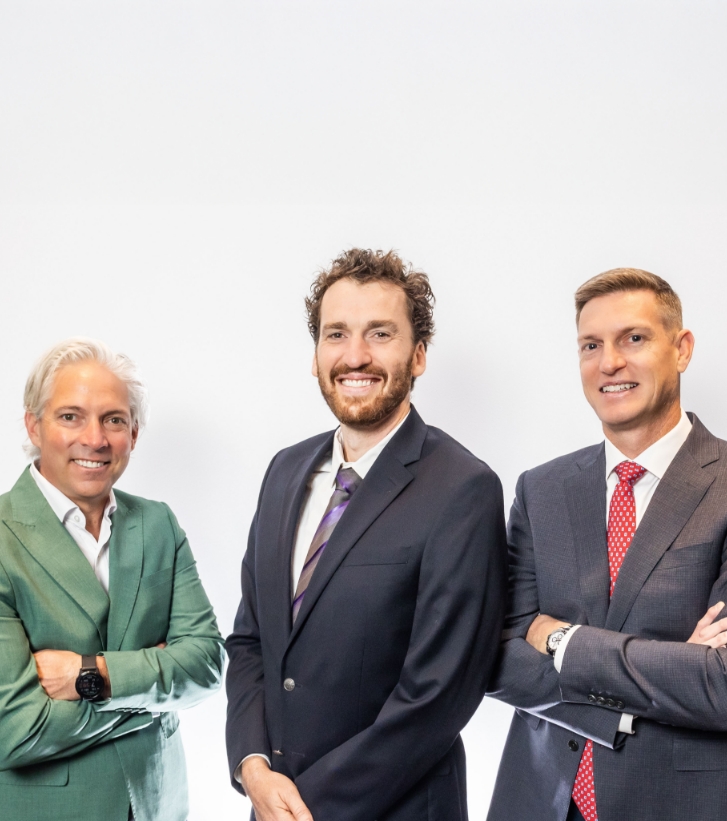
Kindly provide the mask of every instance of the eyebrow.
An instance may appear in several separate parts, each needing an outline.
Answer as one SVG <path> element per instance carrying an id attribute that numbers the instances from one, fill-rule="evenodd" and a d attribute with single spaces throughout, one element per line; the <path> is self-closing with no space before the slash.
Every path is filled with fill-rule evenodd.
<path id="1" fill-rule="evenodd" d="M 366 323 L 363 330 L 368 331 L 377 328 L 385 327 L 398 332 L 398 325 L 392 320 L 385 320 L 372 320 Z M 323 331 L 332 330 L 345 330 L 349 328 L 348 323 L 342 321 L 326 323 L 322 328 Z"/>
<path id="2" fill-rule="evenodd" d="M 54 411 L 61 414 L 70 412 L 79 413 L 86 413 L 85 409 L 79 406 L 61 406 Z M 130 411 L 122 409 L 112 409 L 103 413 L 104 416 L 109 416 L 113 415 L 126 416 L 130 416 Z"/>
<path id="3" fill-rule="evenodd" d="M 618 330 L 615 336 L 622 336 L 637 333 L 641 335 L 645 335 L 649 333 L 650 329 L 644 326 L 631 326 Z M 593 335 L 589 335 L 577 336 L 578 342 L 594 340 L 599 340 L 603 337 L 591 334 Z"/>

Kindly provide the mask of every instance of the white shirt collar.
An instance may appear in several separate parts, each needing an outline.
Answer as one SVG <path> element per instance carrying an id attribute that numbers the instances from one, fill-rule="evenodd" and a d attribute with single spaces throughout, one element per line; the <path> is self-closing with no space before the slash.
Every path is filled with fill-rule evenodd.
<path id="1" fill-rule="evenodd" d="M 30 466 L 30 473 L 56 516 L 64 525 L 69 516 L 77 511 L 83 518 L 83 524 L 85 528 L 85 517 L 76 504 L 66 497 L 63 493 L 44 477 L 33 462 Z M 104 517 L 109 517 L 116 511 L 117 507 L 113 490 L 112 488 L 109 493 L 109 498 L 104 510 Z"/>
<path id="2" fill-rule="evenodd" d="M 618 464 L 624 461 L 635 461 L 660 480 L 692 430 L 692 424 L 686 413 L 682 410 L 680 420 L 675 427 L 636 457 L 630 460 L 624 455 L 607 439 L 605 441 L 606 475 L 607 479 Z"/>
<path id="3" fill-rule="evenodd" d="M 335 479 L 340 467 L 353 468 L 358 476 L 363 480 L 385 447 L 398 431 L 408 417 L 409 412 L 400 423 L 379 442 L 364 454 L 355 462 L 346 462 L 344 458 L 340 426 L 334 436 L 332 453 L 330 463 L 322 469 L 329 470 L 331 474 L 331 484 L 335 486 Z"/>

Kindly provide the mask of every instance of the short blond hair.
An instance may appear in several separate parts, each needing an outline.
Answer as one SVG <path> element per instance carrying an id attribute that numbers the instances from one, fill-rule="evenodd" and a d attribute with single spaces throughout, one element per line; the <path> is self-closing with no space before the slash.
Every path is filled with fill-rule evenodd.
<path id="1" fill-rule="evenodd" d="M 675 331 L 681 330 L 683 325 L 681 300 L 666 280 L 645 270 L 633 268 L 616 268 L 594 276 L 579 287 L 575 293 L 576 323 L 578 325 L 581 313 L 586 303 L 595 298 L 613 293 L 643 290 L 654 292 L 660 308 L 663 324 L 668 330 Z"/>
<path id="2" fill-rule="evenodd" d="M 40 420 L 52 392 L 56 374 L 63 366 L 88 361 L 93 361 L 103 366 L 125 383 L 128 391 L 132 427 L 140 432 L 146 424 L 148 416 L 148 395 L 146 386 L 140 376 L 136 365 L 128 356 L 114 352 L 103 342 L 89 338 L 75 337 L 63 341 L 46 352 L 35 364 L 26 383 L 24 395 L 24 409 Z M 40 450 L 28 441 L 24 447 L 29 458 L 34 460 L 40 457 Z"/>

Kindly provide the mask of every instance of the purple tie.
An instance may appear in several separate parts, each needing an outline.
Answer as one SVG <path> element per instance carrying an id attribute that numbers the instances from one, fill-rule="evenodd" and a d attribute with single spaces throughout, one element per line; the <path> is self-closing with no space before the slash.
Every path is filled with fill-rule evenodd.
<path id="1" fill-rule="evenodd" d="M 316 531 L 307 554 L 304 566 L 297 584 L 292 604 L 292 622 L 295 623 L 307 589 L 318 562 L 323 553 L 333 531 L 350 501 L 353 494 L 360 484 L 362 480 L 352 468 L 345 468 L 338 471 L 336 478 L 336 486 L 324 515 Z"/>

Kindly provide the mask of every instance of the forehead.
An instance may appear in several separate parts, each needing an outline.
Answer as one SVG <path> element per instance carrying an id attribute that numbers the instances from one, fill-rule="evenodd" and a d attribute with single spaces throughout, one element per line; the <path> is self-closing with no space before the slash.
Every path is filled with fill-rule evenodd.
<path id="1" fill-rule="evenodd" d="M 390 320 L 398 322 L 408 321 L 408 312 L 406 295 L 402 288 L 394 284 L 376 281 L 364 283 L 359 283 L 349 278 L 344 278 L 333 284 L 324 294 L 321 305 L 321 325 L 333 322 L 344 322 L 351 324 L 373 320 Z"/>
<path id="2" fill-rule="evenodd" d="M 129 406 L 128 388 L 122 380 L 102 365 L 91 360 L 62 366 L 56 373 L 53 382 L 49 403 L 55 406 L 69 404 L 76 406 L 88 404 L 109 403 L 119 408 Z"/>
<path id="3" fill-rule="evenodd" d="M 635 290 L 633 291 L 617 292 L 593 298 L 586 303 L 581 312 L 578 325 L 579 336 L 597 333 L 615 332 L 626 327 L 658 326 L 664 328 L 659 305 L 655 292 L 647 290 Z"/>

